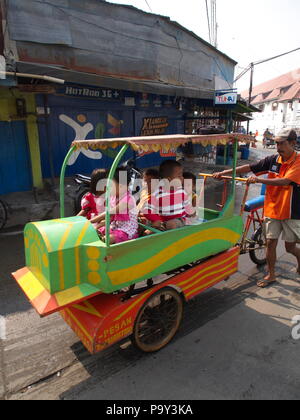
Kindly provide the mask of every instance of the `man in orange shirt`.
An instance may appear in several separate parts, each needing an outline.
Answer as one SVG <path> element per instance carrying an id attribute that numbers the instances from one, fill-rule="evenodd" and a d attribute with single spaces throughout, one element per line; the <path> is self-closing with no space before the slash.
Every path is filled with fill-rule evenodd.
<path id="1" fill-rule="evenodd" d="M 265 201 L 265 221 L 267 244 L 267 261 L 269 270 L 269 274 L 265 277 L 263 281 L 258 282 L 258 286 L 263 288 L 268 286 L 276 281 L 275 269 L 275 265 L 277 257 L 276 250 L 281 233 L 283 233 L 283 240 L 285 241 L 286 251 L 296 257 L 298 262 L 298 272 L 300 275 L 300 248 L 297 247 L 297 243 L 300 243 L 300 157 L 295 150 L 295 146 L 297 139 L 297 133 L 293 130 L 280 133 L 275 139 L 278 155 L 269 156 L 261 161 L 251 165 L 247 165 L 237 168 L 237 174 L 247 173 L 251 171 L 256 175 L 248 178 L 248 183 L 259 183 L 267 185 Z M 220 179 L 220 177 L 232 174 L 232 170 L 228 170 L 220 173 L 214 174 L 214 178 Z M 268 178 L 258 178 L 264 174 L 268 174 Z"/>

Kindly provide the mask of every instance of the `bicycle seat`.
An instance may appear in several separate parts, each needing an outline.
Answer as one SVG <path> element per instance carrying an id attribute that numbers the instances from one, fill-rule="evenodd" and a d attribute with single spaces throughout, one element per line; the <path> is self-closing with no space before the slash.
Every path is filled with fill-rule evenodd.
<path id="1" fill-rule="evenodd" d="M 263 207 L 264 206 L 265 196 L 266 195 L 262 195 L 260 196 L 255 198 L 251 200 L 248 200 L 245 204 L 245 208 L 243 209 L 247 212 L 249 212 L 257 210 Z"/>
<path id="2" fill-rule="evenodd" d="M 84 182 L 89 183 L 91 182 L 91 177 L 80 174 L 76 174 L 75 177 L 77 179 Z"/>

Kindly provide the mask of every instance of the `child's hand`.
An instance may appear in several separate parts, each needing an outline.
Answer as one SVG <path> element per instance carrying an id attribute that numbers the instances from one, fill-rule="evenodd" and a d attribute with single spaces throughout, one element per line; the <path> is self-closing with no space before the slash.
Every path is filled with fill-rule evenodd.
<path id="1" fill-rule="evenodd" d="M 152 223 L 152 227 L 156 229 L 161 230 L 163 229 L 163 223 L 161 221 L 157 221 Z"/>
<path id="2" fill-rule="evenodd" d="M 99 223 L 103 221 L 104 219 L 105 221 L 105 213 L 102 214 L 91 219 L 90 222 L 93 224 Z"/>
<path id="3" fill-rule="evenodd" d="M 105 227 L 106 222 L 104 221 L 106 220 L 104 220 L 100 222 L 99 225 L 100 229 L 102 227 Z"/>
<path id="4" fill-rule="evenodd" d="M 140 214 L 139 218 L 140 222 L 141 223 L 145 225 L 147 224 L 147 219 L 144 215 Z"/>

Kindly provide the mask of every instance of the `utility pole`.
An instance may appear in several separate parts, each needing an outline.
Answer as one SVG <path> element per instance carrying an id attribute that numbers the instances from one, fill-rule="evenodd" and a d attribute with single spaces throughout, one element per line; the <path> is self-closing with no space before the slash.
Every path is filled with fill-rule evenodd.
<path id="1" fill-rule="evenodd" d="M 248 105 L 250 108 L 251 103 L 253 87 L 254 69 L 254 63 L 251 63 L 250 66 L 251 72 L 250 79 L 249 94 Z M 249 134 L 250 125 L 250 121 L 248 119 L 247 124 L 247 134 Z"/>

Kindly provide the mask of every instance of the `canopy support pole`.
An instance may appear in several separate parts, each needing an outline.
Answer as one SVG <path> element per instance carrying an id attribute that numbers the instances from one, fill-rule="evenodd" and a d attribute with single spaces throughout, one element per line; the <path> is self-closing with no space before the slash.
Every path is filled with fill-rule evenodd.
<path id="1" fill-rule="evenodd" d="M 65 174 L 68 163 L 71 156 L 76 149 L 76 148 L 74 145 L 69 151 L 63 163 L 61 171 L 60 180 L 60 217 L 63 218 L 65 217 Z"/>
<path id="2" fill-rule="evenodd" d="M 106 245 L 109 249 L 110 245 L 110 203 L 111 193 L 112 181 L 116 171 L 122 158 L 128 150 L 129 146 L 128 144 L 125 144 L 120 151 L 114 161 L 109 173 L 107 182 L 106 197 L 106 216 L 105 220 L 106 232 Z"/>

